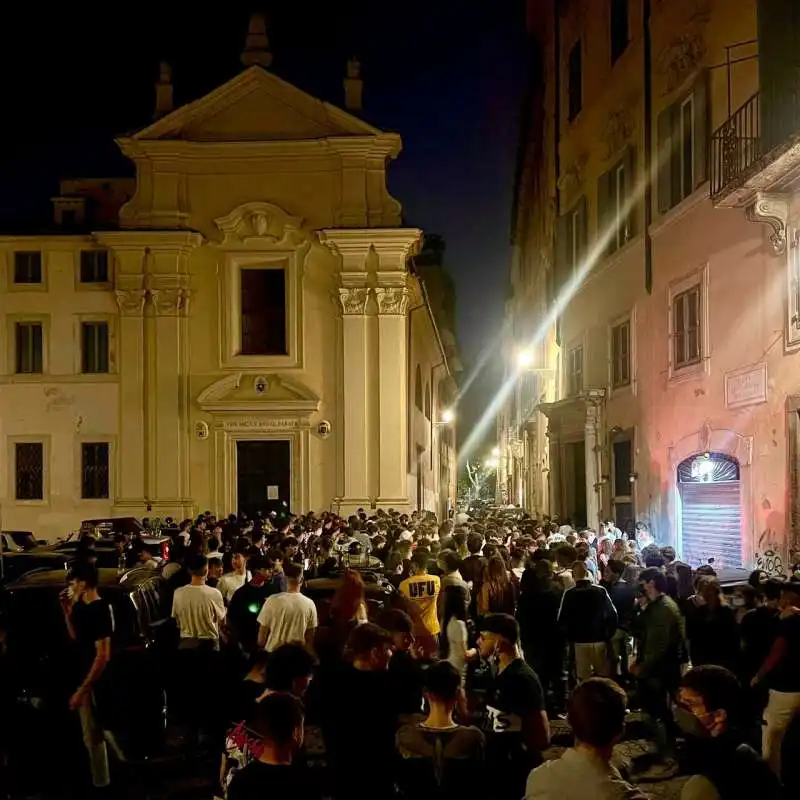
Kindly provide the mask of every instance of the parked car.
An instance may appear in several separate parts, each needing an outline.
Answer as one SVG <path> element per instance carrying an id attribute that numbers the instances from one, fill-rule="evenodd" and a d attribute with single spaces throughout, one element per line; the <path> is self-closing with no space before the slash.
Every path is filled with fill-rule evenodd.
<path id="1" fill-rule="evenodd" d="M 102 597 L 110 603 L 115 623 L 111 661 L 95 692 L 105 728 L 111 731 L 125 758 L 137 761 L 160 752 L 164 743 L 166 703 L 163 675 L 167 651 L 159 646 L 160 635 L 169 617 L 166 584 L 158 572 L 150 570 L 132 571 L 121 583 L 115 569 L 100 569 L 99 590 Z M 28 741 L 43 741 L 42 732 L 53 736 L 55 742 L 74 737 L 77 730 L 67 709 L 68 699 L 80 680 L 72 668 L 74 644 L 68 635 L 58 595 L 66 586 L 64 570 L 40 569 L 29 573 L 5 586 L 0 592 L 0 611 L 6 631 L 6 650 L 3 689 L 11 695 L 23 728 L 18 735 L 29 737 Z"/>
<path id="2" fill-rule="evenodd" d="M 0 550 L 5 553 L 8 552 L 25 552 L 35 549 L 46 542 L 37 540 L 32 532 L 28 531 L 0 531 Z"/>

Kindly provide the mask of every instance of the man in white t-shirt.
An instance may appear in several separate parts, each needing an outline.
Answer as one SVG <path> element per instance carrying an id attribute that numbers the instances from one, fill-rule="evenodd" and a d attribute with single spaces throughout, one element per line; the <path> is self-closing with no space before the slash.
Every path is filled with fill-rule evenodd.
<path id="1" fill-rule="evenodd" d="M 235 591 L 247 582 L 252 577 L 247 570 L 247 560 L 246 555 L 242 552 L 234 552 L 232 558 L 232 571 L 223 574 L 219 579 L 217 587 L 222 595 L 225 603 L 227 605 Z"/>
<path id="2" fill-rule="evenodd" d="M 225 608 L 222 596 L 217 589 L 207 586 L 205 582 L 208 570 L 208 561 L 204 555 L 196 555 L 187 564 L 191 579 L 191 583 L 175 590 L 173 600 L 172 617 L 176 620 L 180 633 L 180 649 L 192 648 L 211 642 L 214 648 L 218 650 L 220 635 L 220 624 L 225 618 Z"/>
<path id="3" fill-rule="evenodd" d="M 314 636 L 318 623 L 317 610 L 312 600 L 300 593 L 303 576 L 302 565 L 291 563 L 284 566 L 284 575 L 286 579 L 287 590 L 267 598 L 258 617 L 259 627 L 258 646 L 272 652 L 281 645 L 289 643 L 305 643 L 308 648 L 312 649 Z"/>

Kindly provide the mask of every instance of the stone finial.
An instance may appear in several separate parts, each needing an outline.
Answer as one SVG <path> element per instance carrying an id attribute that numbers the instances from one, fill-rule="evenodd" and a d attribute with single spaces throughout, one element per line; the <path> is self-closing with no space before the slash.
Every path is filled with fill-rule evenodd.
<path id="1" fill-rule="evenodd" d="M 362 107 L 363 81 L 361 77 L 361 63 L 354 57 L 348 60 L 346 77 L 344 81 L 345 99 L 345 108 L 352 111 L 359 111 Z"/>
<path id="2" fill-rule="evenodd" d="M 267 69 L 272 61 L 272 55 L 269 50 L 269 42 L 266 29 L 266 16 L 262 13 L 253 13 L 250 17 L 244 50 L 241 55 L 241 63 L 246 67 L 257 65 Z"/>
<path id="3" fill-rule="evenodd" d="M 155 85 L 155 106 L 153 118 L 158 119 L 173 111 L 173 95 L 172 70 L 169 63 L 162 61 L 159 66 L 159 77 Z"/>

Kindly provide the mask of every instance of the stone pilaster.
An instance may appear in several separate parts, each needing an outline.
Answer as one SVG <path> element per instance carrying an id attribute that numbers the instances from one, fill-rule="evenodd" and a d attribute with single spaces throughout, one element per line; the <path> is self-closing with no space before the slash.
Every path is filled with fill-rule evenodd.
<path id="1" fill-rule="evenodd" d="M 375 379 L 370 368 L 370 321 L 367 314 L 370 291 L 367 280 L 367 263 L 371 248 L 369 230 L 337 230 L 322 231 L 321 238 L 341 260 L 337 301 L 341 314 L 340 385 L 338 395 L 340 399 L 336 428 L 337 461 L 338 467 L 337 488 L 342 513 L 348 513 L 360 507 L 368 507 L 373 494 L 371 482 L 375 478 L 370 449 L 376 434 L 370 399 L 370 381 Z"/>
<path id="2" fill-rule="evenodd" d="M 586 491 L 587 526 L 594 531 L 599 531 L 601 506 L 598 439 L 599 441 L 600 408 L 596 405 L 591 403 L 587 405 L 584 430 Z"/>

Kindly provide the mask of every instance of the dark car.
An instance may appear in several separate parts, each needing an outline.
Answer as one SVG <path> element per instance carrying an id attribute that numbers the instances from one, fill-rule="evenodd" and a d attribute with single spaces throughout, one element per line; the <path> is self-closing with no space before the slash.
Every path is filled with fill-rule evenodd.
<path id="1" fill-rule="evenodd" d="M 0 592 L 0 612 L 5 630 L 6 647 L 2 688 L 14 709 L 15 737 L 44 746 L 51 739 L 59 747 L 80 738 L 73 714 L 68 711 L 68 700 L 82 678 L 72 669 L 74 645 L 67 632 L 58 595 L 66 586 L 65 571 L 44 569 L 31 572 L 5 586 Z M 159 646 L 160 632 L 167 627 L 169 598 L 165 582 L 156 571 L 133 571 L 120 583 L 115 569 L 100 569 L 98 591 L 110 603 L 115 624 L 111 662 L 96 688 L 95 695 L 104 727 L 113 733 L 122 755 L 129 760 L 137 761 L 160 752 L 164 742 L 165 720 L 165 689 L 162 677 L 167 652 Z"/>
<path id="2" fill-rule="evenodd" d="M 368 615 L 372 619 L 383 609 L 390 606 L 396 591 L 392 584 L 378 571 L 359 570 L 364 581 Z M 337 572 L 327 577 L 312 578 L 305 581 L 303 585 L 303 593 L 310 597 L 317 607 L 320 620 L 327 619 L 331 600 L 336 591 L 342 584 L 342 572 Z"/>
<path id="3" fill-rule="evenodd" d="M 10 552 L 25 552 L 38 548 L 43 542 L 37 540 L 32 532 L 28 531 L 5 531 L 0 531 L 0 550 L 5 553 Z"/>

